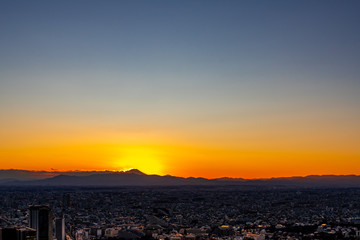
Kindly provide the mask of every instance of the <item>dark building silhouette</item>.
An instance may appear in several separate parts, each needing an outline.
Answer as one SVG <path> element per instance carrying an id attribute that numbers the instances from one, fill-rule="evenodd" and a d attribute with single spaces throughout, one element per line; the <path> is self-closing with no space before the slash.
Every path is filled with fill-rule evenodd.
<path id="1" fill-rule="evenodd" d="M 60 218 L 56 218 L 55 221 L 55 234 L 56 240 L 65 240 L 65 221 L 64 217 Z"/>
<path id="2" fill-rule="evenodd" d="M 22 228 L 12 227 L 8 227 L 6 228 L 0 229 L 0 240 L 36 240 L 36 230 L 29 228 Z"/>
<path id="3" fill-rule="evenodd" d="M 63 195 L 63 199 L 62 204 L 63 202 L 63 207 L 64 209 L 72 207 L 71 206 L 71 201 L 70 194 L 68 193 L 64 194 Z"/>
<path id="4" fill-rule="evenodd" d="M 16 240 L 17 238 L 17 229 L 15 228 L 3 228 L 2 231 L 2 240 Z"/>
<path id="5" fill-rule="evenodd" d="M 36 240 L 36 230 L 29 228 L 21 228 L 17 230 L 17 238 L 18 236 L 17 240 Z"/>
<path id="6" fill-rule="evenodd" d="M 36 230 L 37 234 L 36 235 L 36 240 L 52 240 L 53 230 L 53 219 L 52 212 L 49 206 L 37 205 L 35 206 L 30 206 L 30 227 Z"/>

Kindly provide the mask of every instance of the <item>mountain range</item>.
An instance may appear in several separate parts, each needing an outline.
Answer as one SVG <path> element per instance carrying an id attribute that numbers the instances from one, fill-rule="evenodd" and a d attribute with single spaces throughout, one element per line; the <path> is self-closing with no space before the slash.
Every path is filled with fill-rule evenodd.
<path id="1" fill-rule="evenodd" d="M 312 175 L 304 177 L 290 177 L 259 179 L 227 178 L 220 178 L 212 179 L 191 177 L 187 178 L 167 175 L 166 176 L 154 175 L 148 175 L 136 169 L 116 172 L 112 171 L 77 171 L 63 172 L 33 171 L 9 169 L 11 170 L 0 170 L 0 186 L 52 186 L 101 187 L 141 186 L 230 186 L 234 186 L 255 188 L 259 187 L 268 188 L 355 188 L 360 187 L 360 175 Z"/>

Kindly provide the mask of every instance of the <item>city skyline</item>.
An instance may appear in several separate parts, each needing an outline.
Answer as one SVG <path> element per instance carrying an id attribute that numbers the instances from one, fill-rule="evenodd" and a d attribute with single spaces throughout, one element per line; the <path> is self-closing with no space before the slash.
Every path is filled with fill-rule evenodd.
<path id="1" fill-rule="evenodd" d="M 184 1 L 89 1 L 85 2 L 5 1 L 0 4 L 0 52 L 0 164 L 2 169 L 61 171 L 81 170 L 89 171 L 138 169 L 147 174 L 171 175 L 185 177 L 207 177 L 262 178 L 333 174 L 337 175 L 360 174 L 360 68 L 360 30 L 357 25 L 360 20 L 358 1 L 294 1 Z"/>

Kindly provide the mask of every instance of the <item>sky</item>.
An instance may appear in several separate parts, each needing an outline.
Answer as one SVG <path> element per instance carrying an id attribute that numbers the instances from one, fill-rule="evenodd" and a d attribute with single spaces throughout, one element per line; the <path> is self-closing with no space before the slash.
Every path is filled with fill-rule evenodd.
<path id="1" fill-rule="evenodd" d="M 0 2 L 0 169 L 51 170 L 63 171 L 74 170 L 123 170 L 135 168 L 149 174 L 203 177 L 225 177 L 262 178 L 319 174 L 360 174 L 360 27 L 360 1 L 313 1 L 261 0 L 255 1 L 205 0 L 183 1 L 147 0 L 125 1 L 25 1 L 9 0 Z"/>

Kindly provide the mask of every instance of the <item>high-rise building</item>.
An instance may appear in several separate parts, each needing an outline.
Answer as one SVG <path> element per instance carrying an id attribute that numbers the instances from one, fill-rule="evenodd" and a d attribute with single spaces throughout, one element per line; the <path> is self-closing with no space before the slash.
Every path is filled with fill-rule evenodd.
<path id="1" fill-rule="evenodd" d="M 3 228 L 2 231 L 2 239 L 4 240 L 8 240 L 12 239 L 16 240 L 17 238 L 17 231 L 15 227 L 6 227 L 8 228 Z"/>
<path id="2" fill-rule="evenodd" d="M 35 229 L 37 233 L 36 236 L 36 240 L 52 240 L 53 238 L 53 219 L 52 212 L 50 207 L 45 205 L 38 205 L 34 206 L 30 206 L 30 228 L 31 228 Z"/>
<path id="3" fill-rule="evenodd" d="M 0 229 L 0 240 L 36 240 L 36 230 L 29 228 L 9 227 L 5 227 L 7 228 Z"/>
<path id="4" fill-rule="evenodd" d="M 63 194 L 63 202 L 62 200 L 63 207 L 64 209 L 72 207 L 71 206 L 71 198 L 69 193 L 65 193 L 67 194 Z"/>
<path id="5" fill-rule="evenodd" d="M 36 240 L 36 230 L 29 228 L 21 228 L 17 229 L 17 240 Z"/>
<path id="6" fill-rule="evenodd" d="M 65 240 L 65 221 L 64 217 L 60 217 L 62 218 L 56 218 L 55 221 L 55 234 L 56 240 Z"/>

